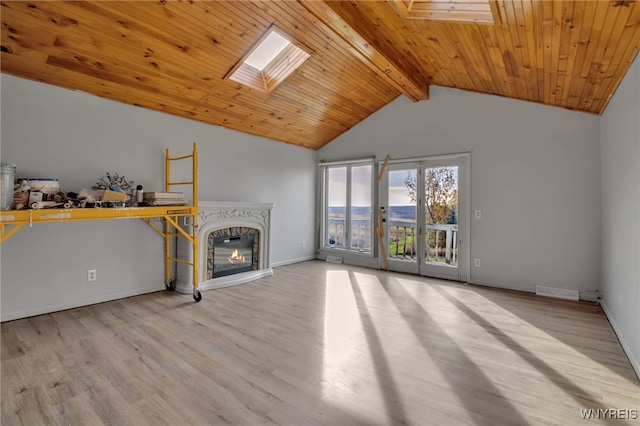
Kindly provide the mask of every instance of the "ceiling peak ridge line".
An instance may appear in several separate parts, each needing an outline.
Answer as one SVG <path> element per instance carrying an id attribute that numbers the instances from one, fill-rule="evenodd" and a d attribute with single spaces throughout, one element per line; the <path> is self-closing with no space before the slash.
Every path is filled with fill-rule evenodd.
<path id="1" fill-rule="evenodd" d="M 378 49 L 377 49 L 356 30 L 337 14 L 325 1 L 313 0 L 297 0 L 301 5 L 342 40 L 352 47 L 355 56 L 380 77 L 414 102 L 429 99 L 429 85 L 421 87 L 408 77 L 405 72 Z"/>

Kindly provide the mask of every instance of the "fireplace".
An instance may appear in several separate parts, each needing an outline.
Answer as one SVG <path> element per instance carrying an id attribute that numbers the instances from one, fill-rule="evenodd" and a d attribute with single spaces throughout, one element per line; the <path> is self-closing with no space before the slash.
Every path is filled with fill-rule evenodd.
<path id="1" fill-rule="evenodd" d="M 273 274 L 270 263 L 270 236 L 271 214 L 274 203 L 221 202 L 198 201 L 197 233 L 199 240 L 199 271 L 197 271 L 200 291 L 244 283 Z M 176 290 L 186 293 L 192 293 L 193 272 L 191 266 L 178 264 L 176 272 Z M 178 242 L 178 258 L 193 260 L 192 245 L 182 238 Z"/>
<path id="2" fill-rule="evenodd" d="M 211 279 L 239 273 L 257 270 L 259 265 L 259 255 L 260 245 L 259 230 L 255 228 L 241 227 L 234 227 L 232 228 L 226 228 L 210 232 L 207 237 L 207 253 L 206 278 Z"/>

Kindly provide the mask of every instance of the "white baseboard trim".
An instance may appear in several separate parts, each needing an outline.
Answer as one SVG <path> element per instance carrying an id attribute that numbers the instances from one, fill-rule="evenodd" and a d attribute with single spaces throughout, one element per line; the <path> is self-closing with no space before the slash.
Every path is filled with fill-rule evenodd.
<path id="1" fill-rule="evenodd" d="M 576 290 L 536 285 L 536 295 L 544 296 L 577 301 L 579 300 L 579 292 Z"/>
<path id="2" fill-rule="evenodd" d="M 285 265 L 293 264 L 316 259 L 316 255 L 315 254 L 307 256 L 293 259 L 289 259 L 284 261 L 276 262 L 272 263 L 272 267 L 287 266 Z"/>
<path id="3" fill-rule="evenodd" d="M 610 310 L 607 307 L 603 300 L 601 300 L 600 305 L 602 308 L 617 337 L 620 342 L 623 349 L 632 366 L 635 371 L 637 377 L 640 379 L 640 363 L 633 352 L 631 347 L 628 344 L 621 333 L 619 328 L 614 320 Z"/>
<path id="4" fill-rule="evenodd" d="M 109 301 L 155 292 L 161 291 L 165 288 L 155 285 L 152 287 L 148 287 L 136 289 L 115 293 L 67 301 L 14 312 L 2 312 L 0 319 L 1 322 L 9 321 L 28 317 L 50 313 Z"/>
<path id="5" fill-rule="evenodd" d="M 382 261 L 377 257 L 355 253 L 345 250 L 341 251 L 337 250 L 326 251 L 324 250 L 320 250 L 315 258 L 318 260 L 327 261 L 327 257 L 332 256 L 337 256 L 342 257 L 342 263 L 349 265 L 358 266 L 374 269 L 383 269 L 381 265 Z"/>

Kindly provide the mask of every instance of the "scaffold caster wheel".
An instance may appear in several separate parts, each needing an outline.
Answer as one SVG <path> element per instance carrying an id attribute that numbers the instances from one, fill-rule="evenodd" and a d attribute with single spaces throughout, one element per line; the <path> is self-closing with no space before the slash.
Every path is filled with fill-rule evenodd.
<path id="1" fill-rule="evenodd" d="M 201 301 L 202 299 L 201 291 L 197 290 L 193 292 L 193 297 L 196 303 Z"/>
<path id="2" fill-rule="evenodd" d="M 165 285 L 167 290 L 170 291 L 174 291 L 176 287 L 176 283 L 174 280 L 170 279 L 168 280 L 166 280 Z"/>

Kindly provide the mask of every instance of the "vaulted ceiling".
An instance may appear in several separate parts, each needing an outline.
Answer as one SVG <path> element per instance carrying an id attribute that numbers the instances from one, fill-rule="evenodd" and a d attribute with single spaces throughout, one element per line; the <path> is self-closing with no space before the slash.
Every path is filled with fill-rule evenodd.
<path id="1" fill-rule="evenodd" d="M 640 48 L 640 4 L 634 0 L 454 0 L 324 1 L 314 0 L 284 1 L 5 1 L 1 3 L 1 66 L 2 72 L 208 123 L 313 149 L 323 146 L 402 94 L 414 101 L 428 102 L 430 84 L 496 95 L 597 114 L 601 114 Z M 269 94 L 224 78 L 273 24 L 310 53 L 310 57 Z"/>

